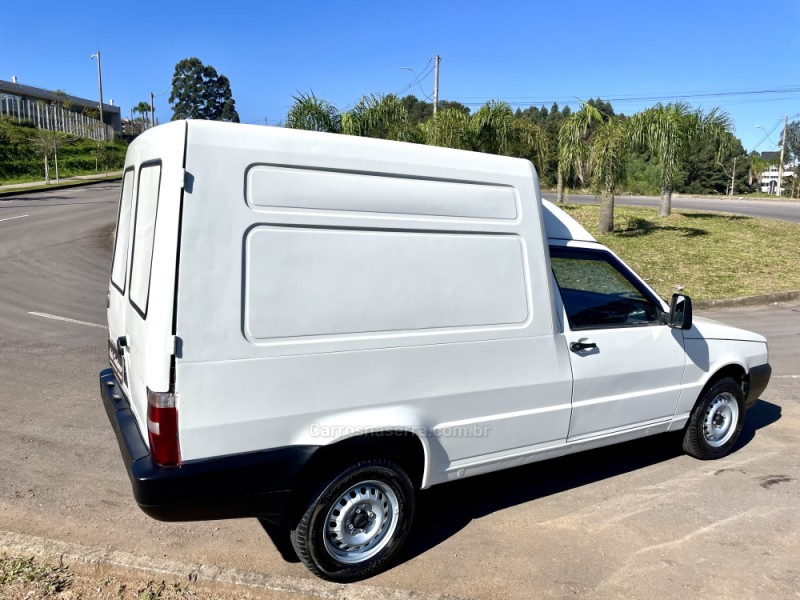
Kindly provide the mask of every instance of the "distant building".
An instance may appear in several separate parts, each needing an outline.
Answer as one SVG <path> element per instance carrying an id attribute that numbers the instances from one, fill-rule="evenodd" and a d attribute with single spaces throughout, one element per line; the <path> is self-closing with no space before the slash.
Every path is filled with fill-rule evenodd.
<path id="1" fill-rule="evenodd" d="M 767 193 L 777 195 L 779 172 L 779 165 L 771 165 L 769 168 L 761 173 L 760 184 L 760 189 L 762 193 Z M 787 178 L 794 177 L 794 166 L 791 164 L 785 164 L 783 174 L 783 188 L 785 189 Z M 780 156 L 780 152 L 761 152 L 761 158 L 765 160 L 779 162 Z"/>
<path id="2" fill-rule="evenodd" d="M 73 113 L 82 113 L 85 109 L 97 111 L 100 103 L 97 101 L 61 93 L 54 90 L 49 90 L 7 81 L 0 80 L 0 102 L 3 106 L 2 113 L 14 115 L 15 108 L 21 113 L 21 117 L 31 120 L 24 111 L 33 103 L 40 102 L 52 103 L 57 102 L 68 105 Z M 120 106 L 103 103 L 103 122 L 113 128 L 115 132 L 121 132 L 122 127 Z"/>

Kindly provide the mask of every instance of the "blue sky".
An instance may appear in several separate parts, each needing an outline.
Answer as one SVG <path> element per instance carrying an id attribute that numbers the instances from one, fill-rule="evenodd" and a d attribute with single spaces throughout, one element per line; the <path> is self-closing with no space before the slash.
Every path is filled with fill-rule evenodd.
<path id="1" fill-rule="evenodd" d="M 96 65 L 89 54 L 101 49 L 105 100 L 113 99 L 124 111 L 168 87 L 176 61 L 193 55 L 229 77 L 242 122 L 275 124 L 283 121 L 294 94 L 311 90 L 345 110 L 364 94 L 401 92 L 423 96 L 407 66 L 422 74 L 433 54 L 441 55 L 440 97 L 477 105 L 489 99 L 505 100 L 516 106 L 563 104 L 593 97 L 613 98 L 616 111 L 631 114 L 656 100 L 631 100 L 632 96 L 669 99 L 678 95 L 770 90 L 798 90 L 775 93 L 687 98 L 695 106 L 728 110 L 747 151 L 765 138 L 757 123 L 770 131 L 784 115 L 800 114 L 800 72 L 797 67 L 800 44 L 800 4 L 795 0 L 776 0 L 761 4 L 736 0 L 607 1 L 451 2 L 326 2 L 295 0 L 288 2 L 164 2 L 154 5 L 130 3 L 44 2 L 6 2 L 0 12 L 0 80 L 18 76 L 19 82 L 91 98 L 97 95 Z M 166 94 L 156 99 L 156 114 L 162 122 L 171 116 Z M 757 147 L 769 151 L 779 139 L 779 128 Z M 432 94 L 433 76 L 421 82 L 425 93 Z"/>

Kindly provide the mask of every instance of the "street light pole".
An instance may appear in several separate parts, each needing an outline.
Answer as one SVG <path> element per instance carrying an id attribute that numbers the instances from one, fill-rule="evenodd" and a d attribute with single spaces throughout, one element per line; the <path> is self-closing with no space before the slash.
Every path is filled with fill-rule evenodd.
<path id="1" fill-rule="evenodd" d="M 100 120 L 102 124 L 102 136 L 105 141 L 106 137 L 105 126 L 104 120 L 103 111 L 103 101 L 102 82 L 101 59 L 101 54 L 99 50 L 96 53 L 91 55 L 91 58 L 96 58 L 97 62 L 98 72 L 99 102 Z"/>
<path id="2" fill-rule="evenodd" d="M 155 127 L 154 106 L 154 98 L 158 96 L 162 95 L 171 90 L 175 82 L 183 79 L 183 74 L 179 74 L 172 79 L 169 86 L 162 92 L 156 93 L 150 92 L 151 123 L 151 127 Z"/>
<path id="3" fill-rule="evenodd" d="M 438 107 L 439 87 L 439 70 L 440 56 L 437 54 L 435 57 L 435 68 L 434 85 L 433 108 L 433 115 L 435 116 L 437 112 Z"/>
<path id="4" fill-rule="evenodd" d="M 784 163 L 785 147 L 786 137 L 788 126 L 788 115 L 786 115 L 781 145 L 780 159 L 777 192 L 778 197 L 782 196 L 782 182 L 784 170 Z"/>

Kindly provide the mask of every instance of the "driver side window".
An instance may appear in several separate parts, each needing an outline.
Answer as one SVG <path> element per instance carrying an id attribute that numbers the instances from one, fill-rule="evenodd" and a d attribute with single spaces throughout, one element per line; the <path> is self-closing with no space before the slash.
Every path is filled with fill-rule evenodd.
<path id="1" fill-rule="evenodd" d="M 624 267 L 608 253 L 576 248 L 551 247 L 551 264 L 556 279 L 572 330 L 651 325 L 660 323 L 660 311 L 658 306 L 645 290 L 640 288 L 632 277 L 626 273 Z"/>

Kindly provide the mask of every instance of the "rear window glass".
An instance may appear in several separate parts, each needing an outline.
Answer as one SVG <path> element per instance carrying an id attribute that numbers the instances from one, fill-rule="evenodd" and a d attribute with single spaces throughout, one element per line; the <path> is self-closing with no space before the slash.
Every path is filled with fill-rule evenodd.
<path id="1" fill-rule="evenodd" d="M 132 206 L 134 173 L 132 169 L 125 172 L 124 176 L 120 199 L 120 205 L 116 233 L 112 266 L 111 281 L 120 292 L 124 294 L 127 271 L 128 249 L 130 237 L 131 211 Z"/>
<path id="2" fill-rule="evenodd" d="M 130 294 L 130 300 L 142 317 L 146 317 L 149 294 L 151 269 L 155 234 L 161 164 L 147 164 L 140 168 L 134 229 L 133 248 L 131 263 Z"/>

